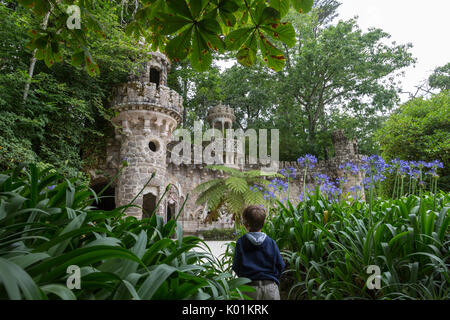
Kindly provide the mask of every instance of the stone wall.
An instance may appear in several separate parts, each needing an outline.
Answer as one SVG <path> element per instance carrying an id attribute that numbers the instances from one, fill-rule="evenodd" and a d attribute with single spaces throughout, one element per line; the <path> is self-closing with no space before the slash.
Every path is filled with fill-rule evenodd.
<path id="1" fill-rule="evenodd" d="M 186 199 L 185 206 L 179 217 L 185 231 L 193 233 L 212 228 L 229 228 L 233 226 L 230 215 L 222 211 L 219 220 L 209 225 L 203 223 L 208 213 L 205 207 L 197 205 L 194 190 L 199 184 L 215 178 L 223 177 L 223 172 L 206 169 L 205 165 L 193 164 L 176 165 L 170 162 L 172 132 L 181 122 L 183 103 L 181 96 L 173 90 L 167 87 L 167 73 L 170 68 L 170 61 L 160 52 L 153 52 L 148 62 L 143 64 L 139 74 L 130 76 L 129 81 L 114 88 L 111 106 L 117 113 L 113 120 L 116 135 L 108 138 L 107 147 L 106 163 L 95 170 L 90 171 L 92 184 L 107 183 L 118 171 L 124 159 L 130 164 L 123 169 L 114 184 L 116 206 L 126 205 L 136 197 L 134 204 L 140 207 L 148 208 L 148 199 L 159 199 L 164 196 L 155 214 L 163 216 L 165 220 L 175 217 Z M 355 140 L 348 141 L 342 130 L 332 134 L 336 156 L 328 161 L 321 161 L 306 175 L 306 185 L 310 186 L 314 184 L 313 175 L 319 173 L 327 174 L 332 180 L 344 176 L 344 171 L 339 169 L 339 165 L 349 162 L 357 164 L 362 160 L 358 154 Z M 234 116 L 234 109 L 220 105 L 209 110 L 208 119 L 212 127 L 222 130 L 232 127 Z M 297 203 L 303 187 L 303 169 L 295 162 L 279 162 L 280 169 L 295 167 L 296 173 L 290 185 L 289 198 L 293 203 Z M 250 165 L 246 163 L 239 163 L 238 159 L 245 159 L 237 155 L 223 158 L 228 165 L 245 170 L 261 169 L 261 165 Z M 349 177 L 348 183 L 344 187 L 344 192 L 348 192 L 350 187 L 361 184 L 362 176 Z M 128 208 L 125 213 L 142 219 L 143 213 L 142 208 Z M 238 145 L 234 143 L 230 148 L 239 150 Z M 217 138 L 215 144 L 221 143 L 222 139 Z M 154 177 L 148 182 L 153 173 Z"/>

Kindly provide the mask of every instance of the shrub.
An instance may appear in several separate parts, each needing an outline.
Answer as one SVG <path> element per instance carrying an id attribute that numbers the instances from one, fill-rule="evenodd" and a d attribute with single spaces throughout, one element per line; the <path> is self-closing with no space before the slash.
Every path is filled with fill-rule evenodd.
<path id="1" fill-rule="evenodd" d="M 221 229 L 213 228 L 215 229 L 204 231 L 202 234 L 204 240 L 235 240 L 237 239 L 236 234 L 236 232 L 234 228 L 230 229 Z"/>
<path id="2" fill-rule="evenodd" d="M 429 161 L 437 159 L 441 161 L 444 165 L 439 182 L 439 187 L 445 191 L 450 191 L 450 174 L 449 170 L 450 152 L 450 92 L 446 90 L 428 100 L 421 98 L 412 99 L 400 107 L 397 111 L 392 114 L 381 129 L 377 132 L 376 136 L 381 148 L 383 157 L 388 160 L 396 158 L 407 160 L 420 160 Z"/>
<path id="3" fill-rule="evenodd" d="M 450 194 L 441 192 L 437 195 L 425 193 L 421 196 L 411 195 L 394 200 L 376 200 L 371 209 L 368 203 L 358 200 L 328 202 L 318 191 L 294 207 L 289 201 L 286 206 L 278 202 L 277 212 L 265 225 L 263 230 L 276 241 L 288 266 L 285 272 L 289 277 L 283 280 L 282 288 L 289 284 L 288 294 L 290 299 L 450 299 L 449 281 L 450 241 L 449 229 L 450 219 L 448 212 L 450 205 Z M 371 265 L 379 266 L 382 273 L 382 285 L 380 290 L 369 290 L 367 286 L 367 267 Z"/>
<path id="4" fill-rule="evenodd" d="M 28 170 L 18 168 L 0 174 L 0 299 L 203 299 L 234 299 L 242 297 L 241 291 L 247 288 L 244 284 L 251 280 L 244 278 L 235 278 L 223 269 L 219 261 L 199 246 L 202 240 L 197 237 L 183 237 L 181 225 L 174 220 L 164 224 L 162 217 L 154 215 L 150 218 L 139 220 L 133 217 L 125 217 L 122 212 L 133 203 L 110 211 L 97 210 L 93 204 L 97 195 L 87 187 L 72 179 L 65 179 L 57 173 L 51 173 L 49 169 L 41 171 L 34 165 L 30 165 Z M 81 272 L 81 290 L 69 290 L 66 285 L 68 266 L 77 265 Z"/>

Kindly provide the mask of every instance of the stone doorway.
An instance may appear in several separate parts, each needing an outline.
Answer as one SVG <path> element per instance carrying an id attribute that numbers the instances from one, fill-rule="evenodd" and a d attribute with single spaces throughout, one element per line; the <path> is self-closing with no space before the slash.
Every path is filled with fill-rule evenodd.
<path id="1" fill-rule="evenodd" d="M 175 219 L 176 217 L 176 207 L 175 203 L 168 203 L 167 206 L 167 213 L 166 211 L 167 222 L 172 219 Z"/>
<path id="2" fill-rule="evenodd" d="M 109 211 L 113 210 L 116 208 L 115 201 L 115 188 L 110 186 L 99 196 L 98 194 L 107 186 L 107 183 L 97 183 L 91 187 L 96 193 L 99 198 L 98 203 L 94 200 L 93 206 L 95 206 L 98 210 L 102 210 Z"/>
<path id="3" fill-rule="evenodd" d="M 143 196 L 143 203 L 142 207 L 143 211 L 143 218 L 148 218 L 152 216 L 156 208 L 156 205 L 157 201 L 156 196 L 151 193 L 148 193 Z"/>

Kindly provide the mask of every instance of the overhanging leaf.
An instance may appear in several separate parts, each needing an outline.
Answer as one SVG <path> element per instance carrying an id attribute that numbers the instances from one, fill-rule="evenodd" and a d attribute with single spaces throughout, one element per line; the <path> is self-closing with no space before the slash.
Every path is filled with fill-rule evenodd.
<path id="1" fill-rule="evenodd" d="M 312 8 L 314 3 L 314 0 L 291 0 L 294 7 L 299 13 L 305 13 L 309 12 Z"/>

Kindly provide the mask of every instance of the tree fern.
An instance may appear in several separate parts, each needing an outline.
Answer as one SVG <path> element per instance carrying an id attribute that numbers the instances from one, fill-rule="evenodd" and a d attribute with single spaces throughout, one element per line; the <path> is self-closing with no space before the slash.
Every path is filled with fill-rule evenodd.
<path id="1" fill-rule="evenodd" d="M 244 178 L 233 176 L 231 176 L 225 180 L 225 184 L 233 191 L 239 193 L 243 193 L 249 189 L 248 183 L 247 182 Z"/>
<path id="2" fill-rule="evenodd" d="M 243 171 L 233 168 L 217 165 L 206 166 L 206 168 L 214 170 L 219 170 L 226 174 L 224 177 L 210 180 L 203 183 L 195 188 L 195 192 L 199 194 L 196 203 L 200 205 L 206 205 L 210 212 L 205 222 L 215 221 L 219 216 L 219 210 L 222 208 L 232 215 L 235 223 L 240 223 L 240 215 L 246 205 L 257 204 L 264 204 L 265 202 L 261 189 L 254 189 L 250 190 L 250 187 L 255 186 L 261 187 L 265 192 L 269 182 L 265 177 L 278 177 L 281 175 L 262 172 L 259 170 Z"/>

